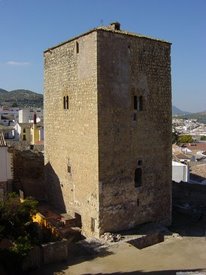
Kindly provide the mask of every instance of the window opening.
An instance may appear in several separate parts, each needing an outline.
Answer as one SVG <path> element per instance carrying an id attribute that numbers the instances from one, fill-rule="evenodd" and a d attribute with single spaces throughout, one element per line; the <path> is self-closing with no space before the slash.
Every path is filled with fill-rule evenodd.
<path id="1" fill-rule="evenodd" d="M 78 55 L 79 51 L 79 44 L 80 43 L 76 42 L 76 52 Z"/>
<path id="2" fill-rule="evenodd" d="M 134 111 L 142 111 L 143 109 L 143 96 L 134 96 L 133 102 L 134 104 Z"/>
<path id="3" fill-rule="evenodd" d="M 69 109 L 69 97 L 68 96 L 64 96 L 63 99 L 63 108 L 65 109 Z"/>
<path id="4" fill-rule="evenodd" d="M 135 187 L 138 187 L 142 185 L 142 169 L 140 168 L 136 168 L 135 171 L 135 180 L 134 178 L 135 183 Z"/>
<path id="5" fill-rule="evenodd" d="M 137 110 L 137 96 L 134 96 L 134 110 Z"/>
<path id="6" fill-rule="evenodd" d="M 93 218 L 91 218 L 91 231 L 94 232 L 95 230 L 95 219 Z"/>
<path id="7" fill-rule="evenodd" d="M 68 165 L 67 168 L 67 172 L 70 173 L 71 173 L 71 166 Z"/>

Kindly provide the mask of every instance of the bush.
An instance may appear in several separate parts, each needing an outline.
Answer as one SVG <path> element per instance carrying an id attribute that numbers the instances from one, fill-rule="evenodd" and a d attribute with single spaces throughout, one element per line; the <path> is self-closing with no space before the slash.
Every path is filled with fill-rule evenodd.
<path id="1" fill-rule="evenodd" d="M 9 274 L 22 274 L 20 273 L 15 273 L 15 270 L 21 270 L 21 266 L 23 259 L 27 256 L 33 245 L 37 239 L 34 234 L 30 234 L 30 229 L 32 222 L 32 215 L 37 212 L 37 204 L 38 202 L 30 198 L 27 199 L 21 203 L 19 198 L 15 193 L 10 193 L 6 201 L 0 203 L 0 239 L 7 239 L 13 244 L 10 248 L 6 249 L 0 249 L 0 259 Z"/>
<path id="2" fill-rule="evenodd" d="M 182 135 L 178 137 L 178 143 L 192 143 L 193 141 L 193 139 L 191 135 Z"/>
<path id="3" fill-rule="evenodd" d="M 11 240 L 15 240 L 16 239 L 20 236 L 25 236 L 27 235 L 26 226 L 27 223 L 32 222 L 32 215 L 37 212 L 37 206 L 38 202 L 30 198 L 26 199 L 25 201 L 21 203 L 19 198 L 16 194 L 12 193 L 11 192 L 5 202 L 0 203 L 0 225 L 1 223 L 0 232 L 0 238 L 7 238 Z"/>
<path id="4" fill-rule="evenodd" d="M 206 141 L 206 136 L 201 136 L 200 140 L 202 141 Z"/>

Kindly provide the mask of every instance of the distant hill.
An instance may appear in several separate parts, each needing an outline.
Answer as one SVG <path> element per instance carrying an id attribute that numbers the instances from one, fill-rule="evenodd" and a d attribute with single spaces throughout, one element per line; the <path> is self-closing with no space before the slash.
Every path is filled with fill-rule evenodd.
<path id="1" fill-rule="evenodd" d="M 189 112 L 180 110 L 180 109 L 173 105 L 172 108 L 172 115 L 180 115 L 189 114 Z"/>
<path id="2" fill-rule="evenodd" d="M 2 89 L 0 89 L 0 105 L 11 107 L 11 106 L 24 107 L 30 107 L 28 106 L 35 107 L 43 107 L 43 95 L 41 94 L 39 94 L 29 90 L 20 89 L 9 91 Z"/>

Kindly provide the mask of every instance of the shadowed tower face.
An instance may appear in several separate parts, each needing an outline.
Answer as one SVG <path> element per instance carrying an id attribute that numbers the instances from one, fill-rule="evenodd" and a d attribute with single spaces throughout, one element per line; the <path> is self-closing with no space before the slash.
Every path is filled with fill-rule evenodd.
<path id="1" fill-rule="evenodd" d="M 58 209 L 63 212 L 76 213 L 81 216 L 83 233 L 87 236 L 98 236 L 106 231 L 116 231 L 131 228 L 146 222 L 160 222 L 167 225 L 171 222 L 171 90 L 170 43 L 163 41 L 121 31 L 119 23 L 114 23 L 108 27 L 102 27 L 95 29 L 59 45 L 44 51 L 45 69 L 45 90 L 44 94 L 45 122 L 45 160 L 47 184 L 49 201 Z"/>

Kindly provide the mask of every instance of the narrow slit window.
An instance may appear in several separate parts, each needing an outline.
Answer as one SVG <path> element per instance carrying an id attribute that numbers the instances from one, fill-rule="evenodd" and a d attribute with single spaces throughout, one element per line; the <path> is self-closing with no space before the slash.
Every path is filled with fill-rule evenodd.
<path id="1" fill-rule="evenodd" d="M 135 183 L 135 187 L 140 187 L 142 184 L 142 169 L 140 168 L 136 168 L 135 171 L 135 178 L 134 179 Z"/>
<path id="2" fill-rule="evenodd" d="M 138 103 L 139 107 L 138 105 L 138 110 L 141 111 L 143 110 L 143 98 L 141 95 L 139 98 L 139 103 L 138 101 L 139 105 Z"/>
<path id="3" fill-rule="evenodd" d="M 76 52 L 78 55 L 79 51 L 79 44 L 80 43 L 76 42 Z"/>
<path id="4" fill-rule="evenodd" d="M 67 167 L 67 171 L 70 175 L 71 173 L 71 166 L 68 165 Z"/>
<path id="5" fill-rule="evenodd" d="M 64 96 L 63 99 L 63 108 L 65 109 L 69 109 L 69 97 L 68 96 Z"/>
<path id="6" fill-rule="evenodd" d="M 70 97 L 66 96 L 66 109 L 69 109 L 69 98 Z"/>
<path id="7" fill-rule="evenodd" d="M 91 218 L 91 231 L 94 232 L 95 230 L 95 219 L 93 218 Z"/>
<path id="8" fill-rule="evenodd" d="M 134 96 L 134 110 L 137 110 L 137 96 Z"/>
<path id="9" fill-rule="evenodd" d="M 142 111 L 143 109 L 143 96 L 134 96 L 133 100 L 134 106 L 134 111 Z"/>

